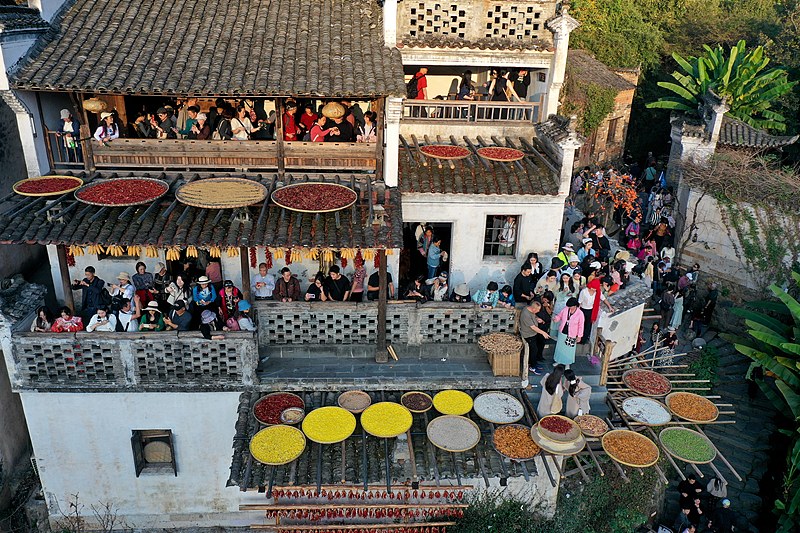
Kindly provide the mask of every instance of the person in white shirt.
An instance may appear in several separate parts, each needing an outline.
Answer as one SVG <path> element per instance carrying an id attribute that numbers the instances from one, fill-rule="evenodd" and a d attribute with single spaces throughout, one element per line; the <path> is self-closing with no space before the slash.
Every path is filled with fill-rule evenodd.
<path id="1" fill-rule="evenodd" d="M 112 332 L 116 331 L 117 319 L 114 315 L 109 314 L 106 307 L 100 307 L 90 321 L 86 328 L 87 333 L 96 331 L 105 332 Z"/>
<path id="2" fill-rule="evenodd" d="M 117 278 L 120 284 L 111 284 L 112 291 L 110 293 L 112 297 L 117 296 L 121 296 L 126 299 L 133 300 L 135 293 L 135 287 L 130 282 L 130 275 L 126 272 L 120 272 Z"/>
<path id="3" fill-rule="evenodd" d="M 504 223 L 502 231 L 500 235 L 499 255 L 513 255 L 514 245 L 516 238 L 516 217 L 512 216 L 508 216 L 505 223 Z"/>
<path id="4" fill-rule="evenodd" d="M 141 314 L 141 306 L 139 296 L 134 296 L 134 304 L 128 299 L 124 299 L 121 307 L 117 314 L 117 330 L 123 332 L 136 332 L 140 329 L 138 327 Z"/>
<path id="5" fill-rule="evenodd" d="M 94 139 L 101 143 L 106 143 L 112 140 L 119 138 L 119 129 L 111 112 L 101 112 L 101 122 L 94 134 Z"/>
<path id="6" fill-rule="evenodd" d="M 268 273 L 268 269 L 266 263 L 259 263 L 259 273 L 253 276 L 251 282 L 251 286 L 252 292 L 256 300 L 268 300 L 272 299 L 272 295 L 275 287 L 275 277 L 271 274 Z"/>

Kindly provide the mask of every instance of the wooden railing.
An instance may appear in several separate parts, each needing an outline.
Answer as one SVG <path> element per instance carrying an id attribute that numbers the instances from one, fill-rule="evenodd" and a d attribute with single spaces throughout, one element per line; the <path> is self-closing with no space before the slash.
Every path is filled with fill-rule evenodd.
<path id="1" fill-rule="evenodd" d="M 403 121 L 436 122 L 479 123 L 488 122 L 500 122 L 512 124 L 533 124 L 541 121 L 542 101 L 526 102 L 466 101 L 462 100 L 405 100 L 404 104 Z"/>
<path id="2" fill-rule="evenodd" d="M 281 147 L 277 141 L 256 140 L 250 141 L 210 141 L 161 139 L 117 139 L 104 145 L 91 140 L 74 149 L 67 149 L 62 140 L 54 131 L 47 131 L 48 158 L 53 169 L 81 169 L 85 167 L 88 152 L 86 143 L 91 143 L 91 166 L 98 169 L 158 169 L 263 170 L 294 169 L 376 171 L 380 155 L 378 143 L 341 143 L 283 142 Z M 282 147 L 283 161 L 279 158 Z"/>

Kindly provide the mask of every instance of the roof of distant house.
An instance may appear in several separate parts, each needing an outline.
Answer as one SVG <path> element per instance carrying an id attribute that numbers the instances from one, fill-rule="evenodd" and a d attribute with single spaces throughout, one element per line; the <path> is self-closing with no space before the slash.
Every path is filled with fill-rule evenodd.
<path id="1" fill-rule="evenodd" d="M 619 92 L 636 88 L 636 86 L 616 73 L 609 67 L 592 56 L 589 52 L 582 50 L 570 49 L 568 52 L 568 67 L 572 74 L 578 77 L 585 82 L 592 82 L 596 84 L 614 89 Z"/>
<path id="2" fill-rule="evenodd" d="M 24 6 L 8 1 L 0 1 L 0 31 L 6 32 L 7 31 L 27 29 L 43 29 L 49 27 L 48 23 L 41 18 L 38 10 Z"/>
<path id="3" fill-rule="evenodd" d="M 722 126 L 720 131 L 719 144 L 736 147 L 759 148 L 774 148 L 792 144 L 797 141 L 800 136 L 796 135 L 790 136 L 780 136 L 772 135 L 763 130 L 755 128 L 739 120 L 729 116 L 725 116 L 722 122 Z"/>
<path id="4" fill-rule="evenodd" d="M 12 87 L 29 90 L 74 91 L 136 94 L 225 96 L 238 95 L 275 96 L 362 97 L 405 94 L 402 66 L 398 50 L 384 47 L 382 11 L 376 2 L 356 2 L 348 0 L 170 0 L 123 0 L 112 2 L 98 2 L 91 0 L 70 0 L 55 18 L 49 31 L 40 38 L 12 75 Z"/>

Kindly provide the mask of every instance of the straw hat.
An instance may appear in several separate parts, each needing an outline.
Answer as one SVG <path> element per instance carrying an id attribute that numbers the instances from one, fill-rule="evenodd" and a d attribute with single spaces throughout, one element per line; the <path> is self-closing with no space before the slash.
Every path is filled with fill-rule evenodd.
<path id="1" fill-rule="evenodd" d="M 103 120 L 106 118 L 114 116 L 109 112 L 102 112 L 100 116 L 101 120 Z"/>
<path id="2" fill-rule="evenodd" d="M 206 276 L 202 276 L 198 279 L 198 283 L 201 284 L 206 284 L 210 283 L 210 279 Z"/>
<path id="3" fill-rule="evenodd" d="M 161 312 L 158 306 L 158 302 L 154 300 L 148 303 L 145 309 L 148 311 L 153 311 L 158 313 L 162 313 Z"/>
<path id="4" fill-rule="evenodd" d="M 117 277 L 117 280 L 121 280 L 130 281 L 130 275 L 126 272 L 122 271 L 124 272 L 120 272 Z"/>
<path id="5" fill-rule="evenodd" d="M 334 119 L 343 117 L 346 111 L 344 107 L 340 103 L 336 102 L 329 102 L 323 107 L 322 111 L 322 115 L 328 118 Z"/>
<path id="6" fill-rule="evenodd" d="M 574 251 L 574 247 L 572 243 L 571 242 L 567 242 L 562 248 L 562 250 L 566 250 L 570 252 Z"/>
<path id="7" fill-rule="evenodd" d="M 71 114 L 69 110 L 67 109 L 64 109 L 60 110 L 60 117 L 61 119 L 65 119 L 69 118 L 70 114 Z"/>

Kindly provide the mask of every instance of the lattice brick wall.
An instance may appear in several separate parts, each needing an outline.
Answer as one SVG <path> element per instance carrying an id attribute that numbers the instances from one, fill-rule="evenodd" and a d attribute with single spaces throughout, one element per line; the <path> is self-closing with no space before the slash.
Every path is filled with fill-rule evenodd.
<path id="1" fill-rule="evenodd" d="M 474 331 L 476 337 L 493 332 L 515 333 L 517 315 L 515 312 L 511 312 L 504 310 L 482 310 L 476 312 Z"/>
<path id="2" fill-rule="evenodd" d="M 485 29 L 483 37 L 488 38 L 519 40 L 532 40 L 542 38 L 545 30 L 544 24 L 546 19 L 545 7 L 538 2 L 519 2 L 496 1 L 488 3 L 485 14 Z"/>
<path id="3" fill-rule="evenodd" d="M 415 37 L 419 37 L 428 34 L 435 34 L 443 36 L 464 39 L 468 34 L 468 26 L 473 10 L 473 5 L 468 2 L 453 0 L 409 0 L 399 4 L 399 25 L 402 32 Z"/>
<path id="4" fill-rule="evenodd" d="M 474 342 L 474 316 L 475 312 L 473 308 L 440 309 L 434 308 L 427 308 L 423 306 L 418 309 L 421 341 L 423 344 L 432 343 L 469 343 Z"/>
<path id="5" fill-rule="evenodd" d="M 64 337 L 48 335 L 40 340 L 30 339 L 17 343 L 15 349 L 15 354 L 19 376 L 30 385 L 67 384 L 107 384 L 124 383 L 124 373 L 120 360 L 115 354 L 115 349 L 112 343 L 95 342 L 87 339 L 76 340 L 73 336 Z"/>
<path id="6" fill-rule="evenodd" d="M 241 360 L 241 339 L 207 342 L 196 340 L 186 342 L 179 339 L 165 341 L 161 339 L 154 341 L 144 339 L 135 341 L 132 347 L 137 381 L 144 383 L 161 383 L 190 380 L 207 381 L 239 381 L 242 375 Z"/>

